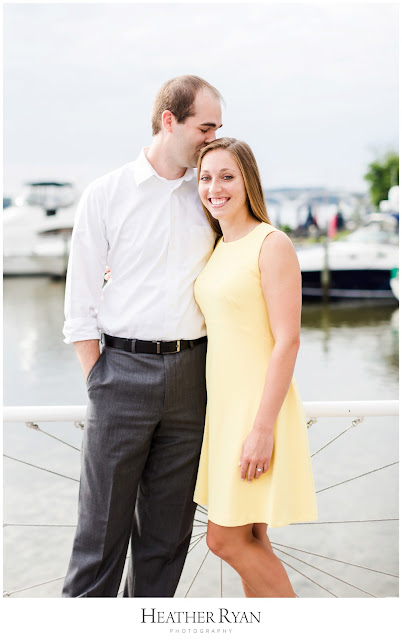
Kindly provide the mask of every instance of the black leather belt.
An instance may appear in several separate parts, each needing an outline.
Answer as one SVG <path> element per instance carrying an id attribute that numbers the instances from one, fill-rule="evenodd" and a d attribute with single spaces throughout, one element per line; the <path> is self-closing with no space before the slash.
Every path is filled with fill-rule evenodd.
<path id="1" fill-rule="evenodd" d="M 119 349 L 132 353 L 142 353 L 163 355 L 164 354 L 177 353 L 185 349 L 192 348 L 197 345 L 208 341 L 206 336 L 193 340 L 161 341 L 147 341 L 110 336 L 106 334 L 102 334 L 102 341 L 105 346 L 113 347 Z"/>

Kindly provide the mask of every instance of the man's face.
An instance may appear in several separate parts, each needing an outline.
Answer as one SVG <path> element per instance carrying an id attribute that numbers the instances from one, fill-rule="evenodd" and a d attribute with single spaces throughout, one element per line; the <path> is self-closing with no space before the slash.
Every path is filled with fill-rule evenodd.
<path id="1" fill-rule="evenodd" d="M 222 116 L 220 100 L 208 91 L 201 90 L 197 93 L 194 105 L 195 115 L 187 118 L 185 122 L 180 124 L 173 117 L 172 130 L 172 151 L 178 165 L 182 167 L 196 167 L 199 153 L 201 149 L 216 138 L 216 130 L 222 126 Z"/>

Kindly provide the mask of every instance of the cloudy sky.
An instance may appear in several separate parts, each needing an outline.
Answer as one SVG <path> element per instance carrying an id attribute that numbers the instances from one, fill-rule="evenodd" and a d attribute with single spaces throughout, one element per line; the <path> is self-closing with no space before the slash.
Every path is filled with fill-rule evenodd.
<path id="1" fill-rule="evenodd" d="M 92 3 L 5 4 L 4 15 L 4 191 L 12 196 L 24 180 L 48 177 L 73 180 L 81 188 L 92 179 L 135 158 L 141 147 L 151 142 L 150 113 L 155 92 L 166 79 L 188 73 L 200 75 L 216 86 L 225 97 L 224 126 L 220 133 L 246 140 L 255 152 L 265 188 L 323 185 L 330 188 L 367 189 L 363 177 L 368 163 L 386 151 L 398 148 L 398 6 L 394 3 L 311 4 L 307 3 L 183 3 Z"/>

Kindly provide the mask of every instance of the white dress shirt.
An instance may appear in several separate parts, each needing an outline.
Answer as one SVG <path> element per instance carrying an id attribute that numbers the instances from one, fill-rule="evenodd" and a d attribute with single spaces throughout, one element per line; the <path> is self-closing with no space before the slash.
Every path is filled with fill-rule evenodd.
<path id="1" fill-rule="evenodd" d="M 83 193 L 77 209 L 72 239 L 66 285 L 64 334 L 66 343 L 99 338 L 101 332 L 114 336 L 147 340 L 196 339 L 206 334 L 204 318 L 194 298 L 193 289 L 195 280 L 213 251 L 215 236 L 206 219 L 197 192 L 196 170 L 190 168 L 179 180 L 167 180 L 158 175 L 147 160 L 143 150 L 136 160 L 92 182 Z M 111 280 L 103 287 L 105 265 L 111 268 Z"/>

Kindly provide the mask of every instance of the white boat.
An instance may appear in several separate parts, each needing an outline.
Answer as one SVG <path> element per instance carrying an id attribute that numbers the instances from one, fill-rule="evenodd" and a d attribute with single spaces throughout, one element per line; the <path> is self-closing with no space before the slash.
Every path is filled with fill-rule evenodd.
<path id="1" fill-rule="evenodd" d="M 396 299 L 399 300 L 399 268 L 396 268 L 391 270 L 391 272 L 390 285 L 393 293 Z"/>
<path id="2" fill-rule="evenodd" d="M 22 195 L 17 198 L 14 205 L 7 207 L 3 213 L 3 272 L 5 276 L 12 276 L 43 275 L 61 277 L 65 276 L 75 212 L 74 204 L 76 197 L 72 183 L 67 182 L 47 181 L 27 183 Z"/>
<path id="3" fill-rule="evenodd" d="M 303 247 L 296 249 L 302 273 L 302 291 L 305 298 L 321 298 L 323 294 L 323 276 L 327 275 L 329 279 L 328 294 L 329 298 L 386 299 L 396 299 L 390 285 L 391 271 L 399 266 L 397 220 L 392 216 L 381 214 L 371 214 L 367 218 L 367 224 L 350 233 L 344 240 L 323 242 L 312 247 Z M 328 272 L 324 268 L 327 262 Z"/>

